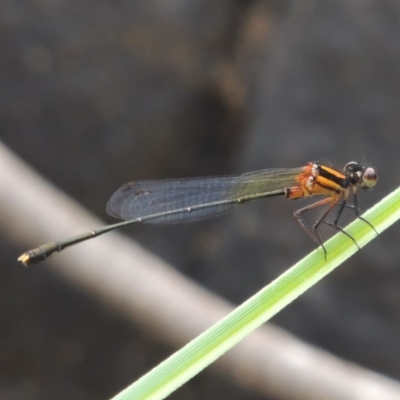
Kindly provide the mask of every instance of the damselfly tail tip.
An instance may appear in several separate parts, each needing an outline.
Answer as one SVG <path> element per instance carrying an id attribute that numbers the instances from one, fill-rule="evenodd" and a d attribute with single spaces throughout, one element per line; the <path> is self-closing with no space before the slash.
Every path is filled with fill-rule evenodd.
<path id="1" fill-rule="evenodd" d="M 30 257 L 29 253 L 23 253 L 18 259 L 18 261 L 22 262 L 26 267 L 30 265 L 31 261 L 31 257 Z"/>

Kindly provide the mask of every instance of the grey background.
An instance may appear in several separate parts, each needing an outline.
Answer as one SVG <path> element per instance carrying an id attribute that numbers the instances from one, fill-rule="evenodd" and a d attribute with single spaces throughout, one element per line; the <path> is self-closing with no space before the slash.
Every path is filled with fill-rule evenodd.
<path id="1" fill-rule="evenodd" d="M 340 168 L 350 160 L 373 164 L 379 171 L 379 184 L 373 191 L 360 193 L 361 207 L 365 209 L 394 188 L 399 180 L 400 64 L 400 3 L 394 0 L 366 1 L 302 1 L 176 0 L 172 1 L 8 0 L 0 2 L 0 139 L 48 179 L 106 221 L 105 205 L 112 192 L 129 180 L 238 173 L 265 168 L 300 166 L 311 160 L 326 160 Z M 0 396 L 9 399 L 106 399 L 174 351 L 155 342 L 147 334 L 101 306 L 77 288 L 67 286 L 49 269 L 25 270 L 16 265 L 16 256 L 26 249 L 4 237 L 0 242 L 2 265 L 0 313 Z M 399 334 L 400 274 L 397 262 L 399 227 L 395 225 L 272 320 L 276 323 L 305 340 L 347 359 L 400 380 L 400 353 Z M 233 302 L 240 303 L 313 248 L 313 244 L 292 219 L 292 212 L 306 203 L 273 199 L 246 206 L 237 212 L 218 219 L 179 226 L 136 226 L 124 232 L 177 267 L 181 272 Z M 240 388 L 224 377 L 205 371 L 171 396 L 171 399 L 231 398 L 248 399 L 265 398 Z"/>

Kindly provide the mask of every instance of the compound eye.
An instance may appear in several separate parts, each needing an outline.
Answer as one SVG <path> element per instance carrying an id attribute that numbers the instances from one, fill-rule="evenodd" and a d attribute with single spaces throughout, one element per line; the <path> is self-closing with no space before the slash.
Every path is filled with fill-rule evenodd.
<path id="1" fill-rule="evenodd" d="M 378 179 L 377 176 L 375 169 L 369 167 L 365 169 L 365 170 L 362 177 L 362 186 L 365 188 L 370 188 L 374 187 Z"/>

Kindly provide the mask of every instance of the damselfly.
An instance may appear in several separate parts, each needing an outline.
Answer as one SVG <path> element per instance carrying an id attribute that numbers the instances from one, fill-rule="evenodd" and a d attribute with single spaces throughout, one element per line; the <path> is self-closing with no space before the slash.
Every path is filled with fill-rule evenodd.
<path id="1" fill-rule="evenodd" d="M 295 212 L 294 217 L 302 227 L 319 246 L 320 244 L 327 256 L 317 229 L 323 221 L 341 231 L 357 244 L 355 240 L 338 225 L 341 214 L 346 206 L 353 208 L 356 216 L 372 227 L 368 221 L 361 217 L 357 199 L 357 187 L 369 189 L 376 185 L 377 179 L 376 170 L 371 167 L 365 167 L 355 162 L 347 163 L 342 172 L 324 164 L 311 162 L 300 168 L 268 169 L 236 176 L 230 176 L 138 181 L 128 183 L 115 192 L 107 204 L 107 212 L 112 216 L 126 221 L 103 227 L 66 239 L 49 243 L 27 252 L 17 259 L 26 265 L 42 261 L 68 247 L 117 229 L 141 222 L 152 223 L 183 223 L 217 216 L 226 212 L 241 204 L 257 199 L 278 196 L 294 199 L 321 195 L 327 197 Z M 325 205 L 326 209 L 310 230 L 306 226 L 301 217 L 307 211 Z M 325 218 L 335 206 L 339 206 L 333 222 L 326 222 Z M 353 196 L 353 204 L 348 206 L 347 201 L 351 192 Z"/>

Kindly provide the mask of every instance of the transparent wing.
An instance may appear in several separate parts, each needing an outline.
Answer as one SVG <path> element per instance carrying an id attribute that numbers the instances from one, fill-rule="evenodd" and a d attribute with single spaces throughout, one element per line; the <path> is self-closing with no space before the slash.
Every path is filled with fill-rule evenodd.
<path id="1" fill-rule="evenodd" d="M 154 180 L 131 182 L 120 188 L 110 199 L 107 205 L 107 213 L 114 217 L 127 220 L 136 219 L 152 223 L 178 223 L 194 221 L 212 217 L 225 213 L 239 204 L 259 198 L 273 196 L 284 195 L 283 189 L 297 184 L 295 179 L 303 172 L 304 167 L 292 169 L 269 169 L 236 176 L 230 176 L 165 180 Z"/>

